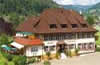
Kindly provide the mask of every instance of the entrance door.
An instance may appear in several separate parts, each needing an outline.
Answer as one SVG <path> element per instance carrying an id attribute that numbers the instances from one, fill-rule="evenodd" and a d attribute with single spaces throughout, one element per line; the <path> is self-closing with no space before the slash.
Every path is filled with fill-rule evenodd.
<path id="1" fill-rule="evenodd" d="M 62 52 L 60 53 L 64 52 L 65 48 L 65 44 L 58 44 L 57 47 L 57 51 Z"/>

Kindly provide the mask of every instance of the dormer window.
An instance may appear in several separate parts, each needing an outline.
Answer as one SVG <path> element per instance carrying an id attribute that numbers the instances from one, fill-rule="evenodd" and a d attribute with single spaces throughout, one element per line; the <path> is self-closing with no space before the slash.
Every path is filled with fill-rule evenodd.
<path id="1" fill-rule="evenodd" d="M 67 24 L 60 24 L 62 28 L 67 28 Z"/>
<path id="2" fill-rule="evenodd" d="M 56 24 L 50 24 L 50 28 L 53 29 L 53 28 L 57 28 Z"/>
<path id="3" fill-rule="evenodd" d="M 77 28 L 79 26 L 76 24 L 72 24 L 72 28 Z"/>
<path id="4" fill-rule="evenodd" d="M 88 27 L 87 24 L 82 24 L 80 25 L 84 28 L 87 28 Z"/>

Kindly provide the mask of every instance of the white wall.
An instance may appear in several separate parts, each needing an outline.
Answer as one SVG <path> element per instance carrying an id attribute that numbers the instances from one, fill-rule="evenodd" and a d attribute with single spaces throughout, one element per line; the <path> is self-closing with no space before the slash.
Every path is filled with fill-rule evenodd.
<path id="1" fill-rule="evenodd" d="M 44 54 L 46 54 L 46 53 L 42 48 L 42 46 L 31 46 L 33 47 L 29 47 L 26 49 L 26 54 L 25 52 L 26 56 L 40 56 Z M 68 40 L 68 39 L 63 41 L 66 43 L 67 44 L 76 44 L 76 46 L 80 43 L 95 43 L 95 38 L 84 38 L 82 39 L 72 39 Z M 54 46 L 55 44 L 55 47 L 58 41 L 56 40 L 52 40 L 54 41 L 46 41 L 42 42 L 44 43 L 44 46 Z M 31 52 L 31 48 L 34 47 L 37 47 L 38 49 L 38 51 L 36 52 Z M 87 51 L 80 51 L 80 53 L 89 52 L 94 52 L 94 50 L 91 50 Z M 56 46 L 54 51 L 51 51 L 51 53 L 56 53 Z"/>
<path id="2" fill-rule="evenodd" d="M 29 57 L 34 56 L 41 56 L 43 52 L 42 50 L 42 46 L 34 46 L 30 47 L 27 47 L 26 50 L 25 55 Z M 31 51 L 32 47 L 38 48 L 38 51 L 34 52 Z"/>
<path id="3" fill-rule="evenodd" d="M 81 44 L 84 43 L 88 43 L 86 44 L 91 43 L 95 43 L 95 38 L 84 38 L 80 39 L 67 39 L 63 41 L 67 44 L 75 44 L 78 49 L 78 44 L 81 43 Z M 57 42 L 60 42 L 57 40 L 54 40 L 50 41 L 44 41 L 44 45 L 46 46 L 50 46 L 55 45 L 56 47 Z M 56 48 L 55 51 L 51 51 L 51 53 L 56 53 Z M 94 53 L 94 50 L 92 50 L 89 52 L 93 51 Z M 46 53 L 44 52 L 43 52 L 44 54 Z M 82 51 L 81 50 L 81 52 L 82 52 Z M 85 52 L 85 51 L 84 50 L 84 52 Z M 87 52 L 87 51 L 86 50 L 86 52 Z"/>
<path id="4" fill-rule="evenodd" d="M 16 37 L 23 37 L 24 35 L 20 33 L 16 33 Z"/>
<path id="5" fill-rule="evenodd" d="M 28 35 L 26 34 L 20 33 L 16 33 L 16 37 L 23 37 Z"/>
<path id="6" fill-rule="evenodd" d="M 55 50 L 54 51 L 50 51 L 50 53 L 56 53 L 56 45 L 58 41 L 56 40 L 52 41 L 46 41 L 42 42 L 44 43 L 44 46 L 55 46 Z M 47 54 L 46 53 L 43 49 L 43 54 Z"/>

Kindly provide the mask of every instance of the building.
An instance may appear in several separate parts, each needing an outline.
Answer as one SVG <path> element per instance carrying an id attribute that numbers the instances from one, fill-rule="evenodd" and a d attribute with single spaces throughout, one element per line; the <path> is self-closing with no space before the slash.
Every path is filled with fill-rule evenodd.
<path id="1" fill-rule="evenodd" d="M 14 34 L 13 30 L 12 26 L 13 27 L 12 23 L 10 23 L 4 19 L 5 18 L 0 17 L 0 36 L 2 34 L 13 35 Z"/>
<path id="2" fill-rule="evenodd" d="M 86 53 L 95 52 L 95 38 L 94 33 L 95 35 L 96 30 L 91 27 L 83 18 L 80 14 L 76 12 L 71 10 L 57 9 L 49 9 L 45 10 L 39 17 L 32 17 L 27 20 L 23 23 L 18 26 L 16 30 L 17 32 L 16 31 L 15 42 L 11 44 L 16 47 L 21 47 L 18 49 L 24 48 L 23 54 L 29 57 L 36 56 L 41 56 L 46 54 L 46 52 L 50 52 L 52 54 L 56 54 L 57 51 L 61 51 L 59 52 L 63 53 L 65 49 L 66 50 L 70 49 L 70 50 L 78 48 L 80 49 L 79 53 Z"/>

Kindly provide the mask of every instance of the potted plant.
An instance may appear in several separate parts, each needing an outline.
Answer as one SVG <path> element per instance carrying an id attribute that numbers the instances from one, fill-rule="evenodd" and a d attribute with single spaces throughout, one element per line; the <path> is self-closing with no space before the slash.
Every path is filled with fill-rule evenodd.
<path id="1" fill-rule="evenodd" d="M 76 47 L 75 52 L 77 56 L 79 55 L 78 51 L 79 53 L 79 48 L 77 48 Z"/>
<path id="2" fill-rule="evenodd" d="M 71 52 L 71 50 L 68 50 L 67 53 L 68 56 L 71 57 L 72 57 Z"/>
<path id="3" fill-rule="evenodd" d="M 56 52 L 56 59 L 59 59 L 60 57 L 60 52 Z"/>
<path id="4" fill-rule="evenodd" d="M 52 54 L 49 52 L 47 52 L 46 55 L 47 55 L 49 60 L 51 59 L 50 55 Z"/>

